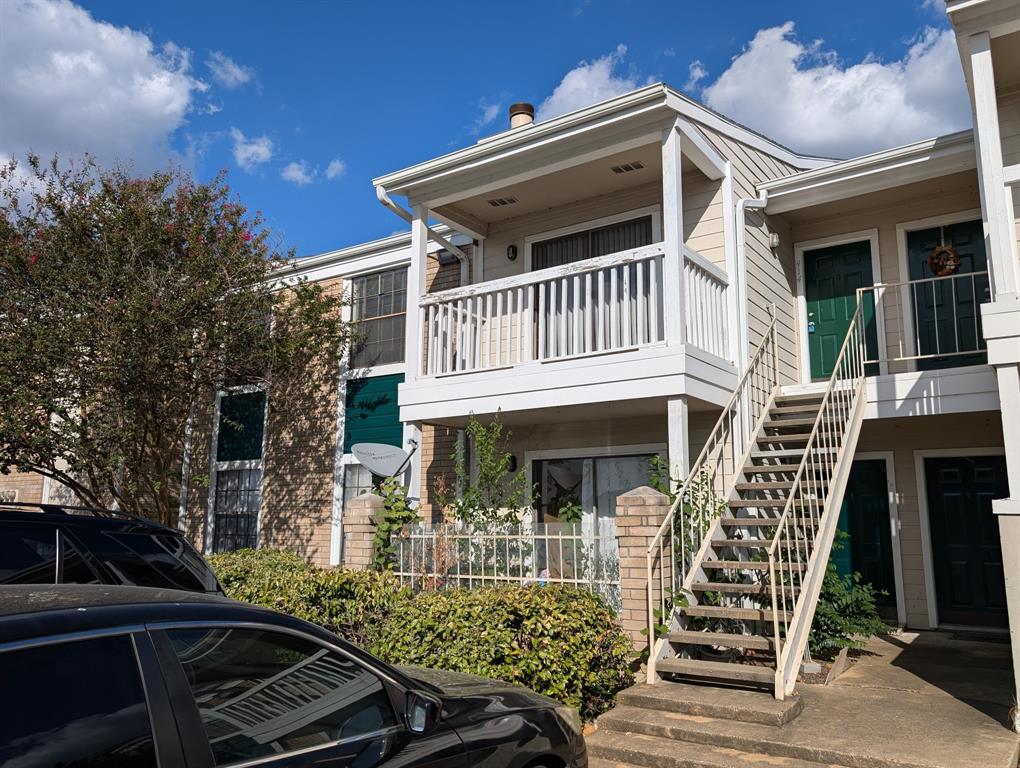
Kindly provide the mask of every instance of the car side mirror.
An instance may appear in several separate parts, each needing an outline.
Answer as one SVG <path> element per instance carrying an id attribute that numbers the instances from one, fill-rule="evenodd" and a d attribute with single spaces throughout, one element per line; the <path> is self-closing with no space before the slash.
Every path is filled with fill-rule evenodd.
<path id="1" fill-rule="evenodd" d="M 407 728 L 414 734 L 425 734 L 434 727 L 439 720 L 440 705 L 438 701 L 419 691 L 408 691 L 406 695 L 405 712 L 405 720 Z"/>

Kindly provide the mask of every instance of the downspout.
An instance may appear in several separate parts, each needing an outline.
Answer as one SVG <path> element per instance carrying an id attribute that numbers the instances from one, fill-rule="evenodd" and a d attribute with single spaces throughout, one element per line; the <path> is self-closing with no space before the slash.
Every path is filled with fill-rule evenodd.
<path id="1" fill-rule="evenodd" d="M 425 227 L 430 239 L 439 244 L 445 249 L 454 254 L 460 262 L 461 268 L 462 284 L 464 280 L 469 260 L 467 254 L 458 247 L 431 228 L 426 222 Z M 413 215 L 390 198 L 382 186 L 376 185 L 375 189 L 377 198 L 381 204 L 409 223 L 413 223 Z"/>
<path id="2" fill-rule="evenodd" d="M 747 301 L 746 233 L 746 223 L 745 219 L 747 210 L 764 210 L 767 200 L 767 190 L 761 193 L 759 197 L 740 198 L 737 203 L 735 221 L 737 284 L 737 303 L 740 319 L 739 358 L 738 371 L 743 369 L 748 363 L 749 351 L 749 325 L 748 321 L 749 311 Z"/>

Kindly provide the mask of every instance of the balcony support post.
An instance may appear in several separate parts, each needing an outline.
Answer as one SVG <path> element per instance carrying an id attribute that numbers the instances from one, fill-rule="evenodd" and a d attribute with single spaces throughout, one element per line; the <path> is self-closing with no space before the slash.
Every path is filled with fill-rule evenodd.
<path id="1" fill-rule="evenodd" d="M 685 343 L 685 331 L 684 314 L 686 310 L 686 297 L 684 281 L 683 244 L 683 205 L 681 162 L 682 136 L 679 117 L 663 134 L 661 150 L 662 168 L 663 244 L 664 248 L 663 271 L 663 300 L 665 315 L 664 322 L 665 340 L 670 347 Z"/>
<path id="2" fill-rule="evenodd" d="M 973 77 L 973 90 L 975 121 L 974 134 L 978 157 L 977 171 L 981 190 L 981 203 L 993 292 L 993 298 L 1020 293 L 1017 247 L 1013 224 L 1012 190 L 1005 182 L 990 36 L 986 31 L 970 36 L 970 64 Z"/>
<path id="3" fill-rule="evenodd" d="M 670 471 L 670 477 L 682 483 L 689 473 L 691 459 L 689 445 L 689 423 L 688 400 L 685 395 L 667 400 L 668 463 Z"/>

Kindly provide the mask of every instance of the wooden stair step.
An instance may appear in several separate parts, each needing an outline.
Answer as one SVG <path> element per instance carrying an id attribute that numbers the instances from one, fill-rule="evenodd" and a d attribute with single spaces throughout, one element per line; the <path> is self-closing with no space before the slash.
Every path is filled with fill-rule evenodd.
<path id="1" fill-rule="evenodd" d="M 744 467 L 742 471 L 745 475 L 766 474 L 774 473 L 781 474 L 796 473 L 800 467 L 800 463 L 781 463 L 770 465 L 749 465 Z"/>
<path id="2" fill-rule="evenodd" d="M 699 605 L 680 608 L 680 613 L 687 616 L 692 616 L 749 621 L 759 621 L 772 622 L 774 613 L 771 608 L 765 609 L 728 606 L 714 606 Z M 778 615 L 781 621 L 785 619 L 790 619 L 791 615 L 783 611 L 778 611 Z"/>
<path id="3" fill-rule="evenodd" d="M 736 491 L 787 491 L 792 489 L 793 485 L 793 480 L 788 481 L 759 481 L 739 482 L 734 485 Z M 827 483 L 816 480 L 801 479 L 800 483 L 801 487 L 827 487 Z"/>
<path id="4" fill-rule="evenodd" d="M 775 406 L 801 405 L 809 403 L 815 403 L 817 408 L 821 403 L 824 396 L 824 392 L 804 392 L 800 393 L 783 393 L 776 396 L 774 402 Z"/>
<path id="5" fill-rule="evenodd" d="M 721 525 L 731 527 L 775 527 L 778 525 L 779 517 L 735 517 L 725 516 L 719 518 Z M 798 517 L 794 517 L 789 520 L 796 525 L 808 524 L 813 522 L 810 518 Z"/>
<path id="6" fill-rule="evenodd" d="M 805 448 L 797 448 L 795 449 L 771 449 L 759 451 L 753 451 L 750 455 L 752 460 L 757 459 L 792 458 L 800 459 L 804 457 Z"/>
<path id="7" fill-rule="evenodd" d="M 704 570 L 745 570 L 768 571 L 769 567 L 768 561 L 744 561 L 722 560 L 705 560 L 700 563 L 700 567 Z M 783 570 L 804 571 L 807 567 L 802 563 L 776 563 L 777 569 Z"/>
<path id="8" fill-rule="evenodd" d="M 807 413 L 812 413 L 817 414 L 820 406 L 820 401 L 817 403 L 807 403 L 787 405 L 774 407 L 769 410 L 769 414 L 783 415 L 787 415 Z"/>
<path id="9" fill-rule="evenodd" d="M 711 541 L 711 546 L 714 548 L 718 547 L 723 548 L 727 547 L 738 548 L 766 548 L 772 545 L 772 539 L 719 539 Z"/>
<path id="10" fill-rule="evenodd" d="M 755 442 L 762 443 L 790 443 L 807 442 L 811 436 L 811 433 L 793 433 L 773 435 L 758 435 Z"/>
<path id="11" fill-rule="evenodd" d="M 815 424 L 816 418 L 792 418 L 788 419 L 770 420 L 764 423 L 764 428 L 779 428 L 802 427 L 804 426 L 811 427 Z"/>
<path id="12" fill-rule="evenodd" d="M 674 658 L 668 658 L 657 661 L 655 665 L 656 672 L 660 673 L 745 682 L 751 682 L 772 685 L 775 680 L 775 670 L 769 667 L 754 666 L 745 664 Z"/>
<path id="13" fill-rule="evenodd" d="M 743 583 L 713 582 L 693 582 L 690 587 L 691 591 L 696 593 L 713 592 L 728 594 L 763 595 L 772 593 L 766 584 Z M 796 592 L 797 588 L 792 585 L 784 585 L 783 590 Z"/>
<path id="14" fill-rule="evenodd" d="M 690 645 L 706 645 L 733 648 L 764 650 L 772 650 L 774 646 L 774 640 L 760 635 L 750 635 L 733 633 L 678 630 L 669 633 L 668 638 L 671 643 Z"/>
<path id="15" fill-rule="evenodd" d="M 738 499 L 727 502 L 727 506 L 731 508 L 785 508 L 790 497 L 785 498 L 747 499 Z M 796 503 L 793 508 L 802 508 L 804 503 Z M 819 506 L 823 505 L 823 500 L 819 500 Z"/>

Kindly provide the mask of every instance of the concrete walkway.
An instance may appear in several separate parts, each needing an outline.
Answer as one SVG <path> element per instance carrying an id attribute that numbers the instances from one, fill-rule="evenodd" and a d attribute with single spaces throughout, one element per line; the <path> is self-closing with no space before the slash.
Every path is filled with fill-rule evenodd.
<path id="1" fill-rule="evenodd" d="M 1009 643 L 961 640 L 946 632 L 908 632 L 874 639 L 868 644 L 868 654 L 829 686 L 798 685 L 803 702 L 802 716 L 783 728 L 785 738 L 805 743 L 818 742 L 824 750 L 844 754 L 855 751 L 867 766 L 867 760 L 949 768 L 1015 768 L 1020 754 L 1020 737 L 1008 729 L 1008 716 L 1014 697 Z"/>

